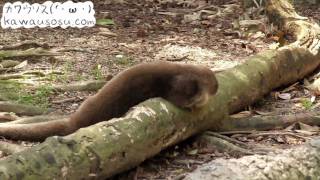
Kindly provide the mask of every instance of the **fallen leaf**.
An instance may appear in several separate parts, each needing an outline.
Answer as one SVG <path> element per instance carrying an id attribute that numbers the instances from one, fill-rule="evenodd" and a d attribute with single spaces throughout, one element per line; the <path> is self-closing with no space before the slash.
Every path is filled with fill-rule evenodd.
<path id="1" fill-rule="evenodd" d="M 110 31 L 110 29 L 103 27 L 104 28 L 99 28 L 100 33 L 99 31 L 98 34 L 99 35 L 108 36 L 112 36 L 113 37 L 117 36 L 117 34 L 113 32 Z"/>
<path id="2" fill-rule="evenodd" d="M 286 142 L 285 141 L 283 137 L 281 136 L 276 136 L 275 139 L 277 142 L 282 144 Z"/>
<path id="3" fill-rule="evenodd" d="M 255 110 L 254 112 L 259 115 L 264 115 L 265 116 L 274 114 L 274 112 L 267 112 Z"/>
<path id="4" fill-rule="evenodd" d="M 198 149 L 194 149 L 190 151 L 186 154 L 190 155 L 194 155 L 198 154 Z"/>
<path id="5" fill-rule="evenodd" d="M 110 25 L 115 25 L 114 21 L 111 19 L 98 19 L 96 22 L 97 25 L 105 26 Z"/>
<path id="6" fill-rule="evenodd" d="M 291 98 L 291 94 L 289 93 L 281 93 L 277 95 L 279 96 L 278 97 L 281 99 L 286 100 L 290 100 Z"/>
<path id="7" fill-rule="evenodd" d="M 26 60 L 17 65 L 12 68 L 14 69 L 20 69 L 28 65 L 28 61 Z"/>
<path id="8" fill-rule="evenodd" d="M 243 118 L 251 116 L 253 114 L 249 111 L 241 111 L 243 112 L 238 112 L 240 113 L 230 115 L 231 118 Z"/>
<path id="9" fill-rule="evenodd" d="M 304 83 L 306 88 L 311 91 L 314 95 L 319 96 L 320 94 L 320 78 L 318 79 L 317 79 L 312 83 L 310 84 L 305 78 Z"/>

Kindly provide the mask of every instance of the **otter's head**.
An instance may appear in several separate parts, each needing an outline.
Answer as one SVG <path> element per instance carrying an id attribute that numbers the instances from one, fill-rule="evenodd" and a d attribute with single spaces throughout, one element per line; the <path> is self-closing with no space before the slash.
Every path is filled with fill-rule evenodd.
<path id="1" fill-rule="evenodd" d="M 213 96 L 217 91 L 218 87 L 218 83 L 216 78 L 214 72 L 209 69 L 204 67 L 192 66 L 192 71 L 188 71 L 175 76 L 170 83 L 170 89 L 167 96 L 168 100 L 172 102 L 176 105 L 181 107 L 193 109 L 200 108 L 208 103 L 210 96 Z"/>

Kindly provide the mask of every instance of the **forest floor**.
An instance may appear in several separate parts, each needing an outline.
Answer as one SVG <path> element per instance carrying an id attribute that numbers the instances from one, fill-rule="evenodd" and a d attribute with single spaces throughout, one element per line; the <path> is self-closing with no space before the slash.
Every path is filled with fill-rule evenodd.
<path id="1" fill-rule="evenodd" d="M 244 12 L 237 1 L 214 1 L 210 4 L 206 4 L 206 1 L 186 1 L 182 3 L 174 4 L 169 1 L 154 3 L 147 1 L 130 2 L 125 4 L 108 4 L 102 1 L 95 4 L 96 15 L 97 19 L 112 19 L 115 24 L 106 26 L 98 25 L 92 28 L 85 28 L 81 29 L 73 28 L 63 29 L 59 28 L 31 29 L 0 29 L 0 47 L 28 41 L 34 42 L 53 49 L 65 51 L 54 57 L 27 57 L 28 65 L 22 70 L 61 71 L 64 75 L 58 75 L 43 83 L 47 84 L 61 84 L 66 85 L 72 82 L 99 79 L 113 76 L 119 72 L 135 64 L 158 60 L 162 60 L 204 65 L 216 71 L 222 71 L 244 62 L 248 57 L 265 50 L 276 46 L 277 35 L 274 29 L 270 29 L 265 16 L 258 7 Z M 204 147 L 196 141 L 196 138 L 191 138 L 186 141 L 168 149 L 134 169 L 114 178 L 119 179 L 177 179 L 186 172 L 191 171 L 200 165 L 213 159 L 221 157 L 228 158 L 240 156 L 224 152 L 219 152 L 213 148 Z M 290 86 L 275 90 L 256 104 L 244 110 L 240 115 L 292 114 L 311 111 L 320 107 L 320 102 L 304 85 L 303 80 Z M 233 134 L 229 136 L 252 145 L 258 144 L 266 147 L 287 148 L 303 143 L 311 136 L 319 135 L 319 133 L 297 134 L 300 136 L 281 135 L 281 130 L 275 130 L 273 135 L 250 137 L 246 134 Z M 51 92 L 48 107 L 52 109 L 54 114 L 67 114 L 75 111 L 84 99 L 95 92 L 72 92 L 60 93 Z M 296 8 L 303 15 L 312 18 L 316 21 L 320 21 L 320 8 L 304 5 Z M 243 20 L 249 18 L 254 19 L 253 25 Z M 22 144 L 31 145 L 25 142 L 16 142 Z"/>

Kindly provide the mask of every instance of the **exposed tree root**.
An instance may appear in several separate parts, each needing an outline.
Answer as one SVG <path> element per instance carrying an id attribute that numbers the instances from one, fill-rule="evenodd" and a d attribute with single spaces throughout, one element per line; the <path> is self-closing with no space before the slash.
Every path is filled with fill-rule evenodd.
<path id="1" fill-rule="evenodd" d="M 4 123 L 0 123 L 0 127 L 1 125 L 2 124 L 26 124 L 33 123 L 46 122 L 56 120 L 60 120 L 65 118 L 69 118 L 67 116 L 63 115 L 41 115 L 39 116 L 34 116 L 30 117 L 20 118 L 16 120 Z"/>
<path id="2" fill-rule="evenodd" d="M 229 142 L 229 141 L 219 138 L 210 135 L 204 134 L 198 137 L 198 141 L 202 144 L 204 144 L 209 147 L 211 146 L 212 147 L 220 152 L 227 152 L 235 156 L 251 155 L 255 154 L 254 152 L 248 149 L 243 148 L 234 144 Z"/>
<path id="3" fill-rule="evenodd" d="M 257 148 L 252 147 L 244 143 L 232 138 L 225 136 L 209 131 L 208 131 L 203 134 L 199 136 L 197 140 L 202 144 L 204 144 L 207 146 L 211 146 L 221 152 L 228 152 L 233 155 L 236 156 L 248 155 L 259 154 L 265 154 L 270 151 L 269 149 Z"/>
<path id="4" fill-rule="evenodd" d="M 56 52 L 76 52 L 89 53 L 93 53 L 93 51 L 88 49 L 86 49 L 75 47 L 63 47 L 65 48 L 56 49 Z"/>
<path id="5" fill-rule="evenodd" d="M 278 129 L 282 129 L 299 122 L 310 125 L 320 125 L 320 113 L 318 112 L 314 112 L 312 113 L 302 113 L 290 115 L 280 115 L 260 116 L 256 116 L 240 118 L 231 118 L 227 121 L 224 122 L 228 124 L 223 124 L 222 129 L 221 127 L 220 131 L 246 131 L 255 130 L 260 131 Z"/>
<path id="6" fill-rule="evenodd" d="M 254 137 L 263 136 L 278 135 L 283 135 L 292 136 L 297 138 L 302 139 L 306 141 L 306 140 L 310 140 L 311 138 L 306 137 L 302 136 L 299 135 L 291 132 L 256 132 L 258 133 L 254 133 L 247 136 L 250 137 Z"/>
<path id="7" fill-rule="evenodd" d="M 16 66 L 17 65 L 21 63 L 19 61 L 9 60 L 3 60 L 2 62 L 1 60 L 0 66 L 0 70 Z"/>
<path id="8" fill-rule="evenodd" d="M 63 74 L 62 72 L 58 71 L 50 71 L 46 72 L 40 71 L 27 71 L 23 72 L 14 74 L 8 74 L 0 75 L 0 80 L 4 80 L 19 79 L 23 79 L 33 77 L 45 77 L 49 75 L 56 74 Z"/>
<path id="9" fill-rule="evenodd" d="M 318 54 L 320 45 L 320 39 L 319 41 L 320 33 L 320 29 L 319 24 L 306 21 L 308 19 L 297 14 L 293 6 L 286 0 L 269 0 L 267 6 L 267 10 L 269 18 L 274 24 L 279 26 L 279 28 L 283 31 L 286 36 L 292 36 L 296 42 L 289 42 L 290 44 L 281 48 L 282 49 L 286 49 L 294 47 L 302 47 L 307 49 L 314 54 Z"/>
<path id="10" fill-rule="evenodd" d="M 105 86 L 106 81 L 102 80 L 97 80 L 93 81 L 85 81 L 71 84 L 65 85 L 57 85 L 53 86 L 53 89 L 59 91 L 65 92 L 66 91 L 96 91 L 100 89 L 104 84 Z"/>
<path id="11" fill-rule="evenodd" d="M 33 48 L 40 48 L 40 47 L 45 49 L 49 49 L 49 45 L 45 43 L 41 43 L 30 41 L 25 41 L 21 42 L 11 45 L 2 46 L 0 49 L 3 50 L 19 50 L 17 49 L 21 50 Z"/>
<path id="12" fill-rule="evenodd" d="M 46 50 L 42 48 L 29 48 L 31 49 L 23 50 L 1 50 L 0 53 L 0 59 L 13 58 L 23 57 L 38 56 L 56 56 L 61 55 L 55 52 L 49 51 L 51 50 Z"/>
<path id="13" fill-rule="evenodd" d="M 0 112 L 0 122 L 4 122 L 13 121 L 17 119 L 17 116 L 13 115 L 9 113 L 5 113 L 1 112 L 3 113 Z"/>
<path id="14" fill-rule="evenodd" d="M 52 104 L 62 104 L 70 102 L 74 102 L 79 98 L 77 97 L 71 97 L 69 98 L 65 98 L 61 100 L 58 100 L 52 101 Z"/>
<path id="15" fill-rule="evenodd" d="M 0 112 L 13 112 L 18 115 L 24 115 L 28 116 L 39 115 L 47 113 L 47 110 L 37 107 L 29 105 L 24 105 L 18 104 L 11 102 L 0 101 Z"/>

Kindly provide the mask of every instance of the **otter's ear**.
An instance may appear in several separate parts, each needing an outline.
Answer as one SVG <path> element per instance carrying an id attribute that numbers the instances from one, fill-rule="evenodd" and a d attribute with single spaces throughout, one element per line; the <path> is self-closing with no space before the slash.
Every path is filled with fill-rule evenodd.
<path id="1" fill-rule="evenodd" d="M 218 80 L 217 82 L 216 76 L 212 76 L 211 81 L 210 83 L 209 81 L 209 91 L 211 95 L 212 95 L 216 94 L 219 87 Z"/>

